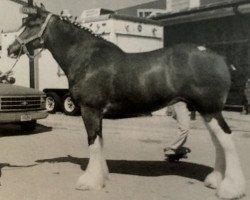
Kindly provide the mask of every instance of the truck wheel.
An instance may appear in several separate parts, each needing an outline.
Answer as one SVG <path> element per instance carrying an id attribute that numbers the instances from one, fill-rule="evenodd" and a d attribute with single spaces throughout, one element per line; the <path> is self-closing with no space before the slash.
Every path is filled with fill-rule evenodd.
<path id="1" fill-rule="evenodd" d="M 21 131 L 24 132 L 31 132 L 35 130 L 37 123 L 37 121 L 35 120 L 31 121 L 23 122 L 20 123 Z"/>
<path id="2" fill-rule="evenodd" d="M 50 92 L 46 93 L 46 108 L 48 112 L 53 114 L 54 113 L 60 109 L 61 101 L 60 97 L 54 92 Z"/>
<path id="3" fill-rule="evenodd" d="M 73 102 L 73 100 L 69 94 L 66 94 L 63 98 L 63 112 L 67 115 L 73 116 L 78 115 L 80 111 L 78 106 Z"/>

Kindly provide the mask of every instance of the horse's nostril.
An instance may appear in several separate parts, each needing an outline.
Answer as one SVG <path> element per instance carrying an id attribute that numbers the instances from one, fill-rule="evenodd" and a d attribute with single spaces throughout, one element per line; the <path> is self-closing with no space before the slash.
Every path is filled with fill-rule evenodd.
<path id="1" fill-rule="evenodd" d="M 11 53 L 12 53 L 11 48 L 12 47 L 8 47 L 7 50 L 8 57 Z"/>
<path id="2" fill-rule="evenodd" d="M 9 45 L 7 49 L 7 51 L 8 55 L 12 53 L 13 49 L 13 45 Z"/>
<path id="3" fill-rule="evenodd" d="M 8 57 L 10 54 L 10 46 L 9 48 L 8 46 L 7 51 Z"/>
<path id="4" fill-rule="evenodd" d="M 11 45 L 7 48 L 7 53 L 8 57 L 15 58 L 16 58 L 17 54 L 16 56 L 16 52 L 17 48 L 16 50 L 15 46 Z"/>

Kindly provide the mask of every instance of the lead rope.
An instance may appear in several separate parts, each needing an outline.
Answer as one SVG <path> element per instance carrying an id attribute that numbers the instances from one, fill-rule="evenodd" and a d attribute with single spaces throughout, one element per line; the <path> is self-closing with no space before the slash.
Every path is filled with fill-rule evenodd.
<path id="1" fill-rule="evenodd" d="M 19 52 L 17 58 L 14 63 L 11 67 L 10 70 L 7 71 L 3 74 L 5 75 L 10 73 L 14 68 L 19 60 L 21 56 L 21 54 L 23 47 L 21 47 Z"/>
<path id="2" fill-rule="evenodd" d="M 34 55 L 30 55 L 30 54 L 27 49 L 23 44 L 22 47 L 21 47 L 17 57 L 14 63 L 11 67 L 10 70 L 7 71 L 3 74 L 5 75 L 11 72 L 11 70 L 12 72 L 17 63 L 20 59 L 22 50 L 24 50 L 26 55 L 31 59 L 33 59 L 37 56 L 44 50 L 43 48 L 38 52 Z"/>

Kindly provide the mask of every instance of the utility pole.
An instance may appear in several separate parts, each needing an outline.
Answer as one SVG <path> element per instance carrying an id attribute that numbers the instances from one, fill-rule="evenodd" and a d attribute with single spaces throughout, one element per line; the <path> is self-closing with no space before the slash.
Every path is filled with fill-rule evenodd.
<path id="1" fill-rule="evenodd" d="M 34 56 L 34 52 L 33 50 L 30 52 L 31 58 L 29 58 L 29 63 L 30 79 L 30 86 L 31 88 L 35 88 L 35 62 L 33 56 Z M 33 0 L 28 0 L 28 6 L 33 6 Z"/>
<path id="2" fill-rule="evenodd" d="M 34 58 L 29 58 L 29 66 L 30 82 L 30 86 L 31 88 L 35 88 L 36 87 L 36 83 L 35 81 L 36 77 L 35 70 L 35 62 Z M 34 4 L 33 0 L 8 0 L 18 4 L 23 5 L 21 6 L 26 6 L 33 7 L 33 2 Z M 32 56 L 34 56 L 34 51 L 31 51 L 30 54 Z"/>

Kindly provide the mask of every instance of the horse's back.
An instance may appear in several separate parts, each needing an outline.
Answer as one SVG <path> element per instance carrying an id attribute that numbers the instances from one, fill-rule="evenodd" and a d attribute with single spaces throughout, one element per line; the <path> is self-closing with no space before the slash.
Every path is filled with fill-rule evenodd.
<path id="1" fill-rule="evenodd" d="M 175 83 L 179 81 L 181 85 L 178 85 L 177 90 L 180 92 L 179 95 L 182 96 L 195 106 L 198 111 L 207 113 L 208 112 L 217 112 L 222 110 L 228 94 L 230 87 L 231 80 L 229 71 L 226 63 L 223 57 L 202 46 L 190 45 L 178 45 L 173 48 L 173 67 L 177 72 L 171 74 Z"/>
<path id="2" fill-rule="evenodd" d="M 114 78 L 114 84 L 115 98 L 121 102 L 126 101 L 126 106 L 130 105 L 133 107 L 147 106 L 149 110 L 165 106 L 181 99 L 193 105 L 198 110 L 202 112 L 212 112 L 217 110 L 221 110 L 226 99 L 230 84 L 230 76 L 225 62 L 222 57 L 203 47 L 187 44 L 181 44 L 172 47 L 160 49 L 154 51 L 141 53 L 125 54 L 123 61 L 117 68 L 117 72 Z"/>

